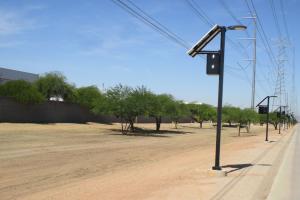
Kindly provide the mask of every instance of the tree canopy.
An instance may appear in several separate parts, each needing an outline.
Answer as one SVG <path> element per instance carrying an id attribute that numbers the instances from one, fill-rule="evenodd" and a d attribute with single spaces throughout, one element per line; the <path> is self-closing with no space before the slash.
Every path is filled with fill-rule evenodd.
<path id="1" fill-rule="evenodd" d="M 48 100 L 52 97 L 61 98 L 65 101 L 70 102 L 77 103 L 87 108 L 96 114 L 100 114 L 113 115 L 120 119 L 123 134 L 135 130 L 134 124 L 139 116 L 154 117 L 156 124 L 156 131 L 159 131 L 164 117 L 171 119 L 174 123 L 176 128 L 180 120 L 184 118 L 190 118 L 199 123 L 201 129 L 203 121 L 216 121 L 216 109 L 213 105 L 191 103 L 187 104 L 182 101 L 175 99 L 172 95 L 166 94 L 156 94 L 143 86 L 135 88 L 120 84 L 110 88 L 106 91 L 102 93 L 96 86 L 90 86 L 77 88 L 73 85 L 68 83 L 65 76 L 57 72 L 50 72 L 42 76 L 33 84 L 22 80 L 16 81 L 10 81 L 4 84 L 0 85 L 0 96 L 4 96 L 11 97 L 22 103 L 37 103 Z M 225 105 L 222 112 L 223 116 L 222 120 L 230 126 L 233 124 L 240 126 L 245 126 L 250 127 L 250 124 L 256 122 L 265 123 L 266 119 L 265 115 L 258 115 L 253 109 L 243 109 L 233 106 Z M 290 124 L 297 122 L 294 116 L 287 114 L 279 118 L 276 113 L 270 113 L 270 121 L 277 130 L 278 123 L 283 120 Z"/>
<path id="2" fill-rule="evenodd" d="M 38 90 L 45 98 L 49 100 L 52 98 L 61 98 L 65 101 L 74 101 L 75 97 L 75 87 L 71 85 L 66 82 L 66 77 L 62 74 L 58 72 L 51 72 L 45 74 L 38 79 L 35 83 L 36 86 Z"/>
<path id="3" fill-rule="evenodd" d="M 183 101 L 175 100 L 169 104 L 168 105 L 166 109 L 169 117 L 170 117 L 174 124 L 176 129 L 178 128 L 178 124 L 180 119 L 185 117 L 190 116 L 190 113 L 186 105 L 186 104 L 183 103 Z"/>
<path id="4" fill-rule="evenodd" d="M 190 111 L 191 115 L 193 119 L 194 120 L 200 124 L 200 128 L 202 128 L 202 125 L 204 121 L 214 121 L 214 120 L 216 117 L 216 110 L 213 106 L 206 104 L 198 104 L 192 103 L 187 105 Z"/>
<path id="5" fill-rule="evenodd" d="M 0 96 L 3 96 L 10 97 L 21 103 L 29 104 L 32 103 L 40 103 L 44 101 L 45 100 L 43 96 L 37 89 L 35 86 L 28 82 L 23 80 L 17 80 L 15 81 L 9 81 L 0 86 Z"/>
<path id="6" fill-rule="evenodd" d="M 222 115 L 222 119 L 224 123 L 225 122 L 229 124 L 229 126 L 231 126 L 233 122 L 234 123 L 238 123 L 240 115 L 240 108 L 227 105 L 223 107 Z"/>
<path id="7" fill-rule="evenodd" d="M 83 87 L 76 89 L 76 97 L 75 99 L 76 103 L 77 103 L 90 109 L 91 110 L 93 110 L 99 102 L 103 101 L 104 100 L 104 96 L 96 86 L 86 86 L 88 87 Z"/>

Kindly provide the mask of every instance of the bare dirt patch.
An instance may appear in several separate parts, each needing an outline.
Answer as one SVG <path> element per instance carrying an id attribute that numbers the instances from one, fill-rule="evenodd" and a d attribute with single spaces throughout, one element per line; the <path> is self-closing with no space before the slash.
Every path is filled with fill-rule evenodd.
<path id="1" fill-rule="evenodd" d="M 121 135 L 117 130 L 121 127 L 117 124 L 110 125 L 96 124 L 15 124 L 1 123 L 0 128 L 0 199 L 207 199 L 230 179 L 220 179 L 207 176 L 207 170 L 214 164 L 215 129 L 206 124 L 203 129 L 199 129 L 197 124 L 183 124 L 176 130 L 172 124 L 162 124 L 163 132 L 159 134 L 148 130 L 155 128 L 153 124 L 137 124 L 146 131 L 139 132 L 135 135 Z M 224 128 L 222 135 L 222 163 L 231 171 L 234 178 L 238 165 L 251 167 L 250 162 L 254 154 L 259 152 L 263 148 L 264 127 L 253 126 L 250 133 L 242 133 L 242 137 L 235 137 L 237 133 L 237 128 Z M 278 138 L 277 133 L 270 131 L 270 138 Z"/>

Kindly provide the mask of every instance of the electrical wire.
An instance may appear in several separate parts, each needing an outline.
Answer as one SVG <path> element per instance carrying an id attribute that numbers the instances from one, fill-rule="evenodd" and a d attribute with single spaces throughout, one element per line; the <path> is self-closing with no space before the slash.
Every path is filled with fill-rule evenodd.
<path id="1" fill-rule="evenodd" d="M 148 16 L 150 16 L 150 15 L 146 13 L 139 8 L 134 4 L 131 1 L 130 4 L 134 5 L 135 9 L 127 4 L 127 3 L 121 0 L 111 0 L 111 1 L 124 10 L 148 26 L 162 35 L 168 39 L 172 41 L 186 49 L 189 49 L 189 44 L 182 39 L 173 32 L 172 32 L 156 20 L 153 18 Z"/>
<path id="2" fill-rule="evenodd" d="M 130 0 L 126 0 L 128 1 L 126 2 L 123 0 L 110 0 L 131 15 L 139 20 L 154 30 L 162 35 L 166 38 L 172 41 L 186 49 L 189 49 L 189 44 L 176 34 L 169 29 L 156 19 L 152 17 L 142 9 L 135 4 Z M 201 18 L 209 25 L 213 25 L 208 16 L 204 13 L 203 14 L 204 11 L 199 9 L 199 6 L 198 8 L 194 7 L 194 11 L 196 12 L 200 10 L 201 12 L 198 13 Z M 241 70 L 237 68 L 226 64 L 225 66 L 227 70 L 231 70 L 231 71 L 230 75 L 233 76 L 232 70 Z M 241 78 L 241 80 L 246 80 L 249 84 L 251 87 L 251 83 L 247 73 L 245 73 L 246 77 L 246 79 Z M 240 74 L 235 74 L 235 78 L 240 78 Z M 239 67 L 245 72 L 245 69 L 240 66 Z M 196 3 L 192 0 L 187 0 L 188 2 L 193 1 L 193 3 Z M 203 55 L 201 58 L 204 59 Z"/>
<path id="3" fill-rule="evenodd" d="M 217 24 L 204 12 L 206 11 L 202 10 L 198 3 L 193 0 L 185 0 L 185 1 L 190 8 L 194 11 L 201 21 L 202 21 L 210 27 L 211 27 L 215 24 Z M 230 45 L 234 46 L 234 48 L 233 49 L 239 53 L 242 53 L 248 57 L 249 57 L 247 50 L 239 43 L 241 42 L 237 42 L 237 44 L 231 39 L 227 36 L 226 37 Z"/>
<path id="4" fill-rule="evenodd" d="M 270 8 L 271 6 L 272 13 L 275 23 L 278 34 L 280 37 L 281 39 L 281 31 L 278 18 L 276 10 L 274 3 L 274 2 L 273 0 L 269 0 Z"/>

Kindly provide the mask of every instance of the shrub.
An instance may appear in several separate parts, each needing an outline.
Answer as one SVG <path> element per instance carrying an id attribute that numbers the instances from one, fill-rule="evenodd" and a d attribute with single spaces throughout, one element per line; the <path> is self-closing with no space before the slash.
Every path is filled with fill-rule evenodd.
<path id="1" fill-rule="evenodd" d="M 28 104 L 40 103 L 44 101 L 45 99 L 41 93 L 39 92 L 35 86 L 28 82 L 23 80 L 18 80 L 14 81 L 9 81 L 2 85 L 0 85 L 0 96 L 10 97 L 21 103 Z"/>

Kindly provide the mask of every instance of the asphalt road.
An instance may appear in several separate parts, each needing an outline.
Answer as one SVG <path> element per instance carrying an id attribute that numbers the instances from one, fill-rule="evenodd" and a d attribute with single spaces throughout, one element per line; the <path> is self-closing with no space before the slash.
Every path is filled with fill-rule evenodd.
<path id="1" fill-rule="evenodd" d="M 283 161 L 276 176 L 274 181 L 269 195 L 267 199 L 270 200 L 300 200 L 300 127 L 298 124 L 297 126 L 291 140 L 289 145 L 284 155 Z"/>

